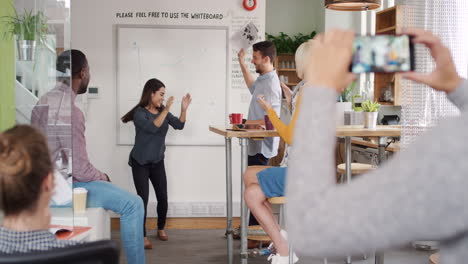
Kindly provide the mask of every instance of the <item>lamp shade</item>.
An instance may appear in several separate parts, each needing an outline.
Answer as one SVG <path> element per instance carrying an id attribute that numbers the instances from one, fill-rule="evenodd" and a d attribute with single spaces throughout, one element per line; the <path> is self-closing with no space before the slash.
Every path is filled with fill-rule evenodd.
<path id="1" fill-rule="evenodd" d="M 381 0 L 325 0 L 325 6 L 326 8 L 340 11 L 362 11 L 376 9 L 380 7 L 381 5 Z"/>

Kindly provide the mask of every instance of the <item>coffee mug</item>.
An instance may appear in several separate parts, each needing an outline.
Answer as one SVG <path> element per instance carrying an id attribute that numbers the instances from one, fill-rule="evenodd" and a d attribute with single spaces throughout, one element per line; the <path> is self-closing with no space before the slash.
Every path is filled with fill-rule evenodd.
<path id="1" fill-rule="evenodd" d="M 230 115 L 229 113 L 230 124 L 242 124 L 242 113 L 231 113 Z"/>
<path id="2" fill-rule="evenodd" d="M 274 130 L 274 127 L 270 120 L 268 115 L 266 115 L 264 116 L 265 126 L 266 130 Z"/>
<path id="3" fill-rule="evenodd" d="M 87 193 L 88 191 L 84 188 L 78 187 L 80 188 L 74 188 L 73 191 L 73 208 L 75 213 L 81 213 L 85 212 L 86 208 Z"/>

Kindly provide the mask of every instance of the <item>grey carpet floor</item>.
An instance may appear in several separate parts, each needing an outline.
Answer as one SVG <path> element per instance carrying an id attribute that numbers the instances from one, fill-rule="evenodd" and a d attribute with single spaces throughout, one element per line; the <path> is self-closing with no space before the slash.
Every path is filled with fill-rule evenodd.
<path id="1" fill-rule="evenodd" d="M 195 263 L 214 264 L 227 263 L 226 239 L 224 237 L 224 230 L 167 230 L 170 240 L 165 242 L 158 240 L 155 236 L 155 231 L 149 231 L 149 238 L 153 244 L 153 250 L 145 250 L 146 258 L 148 264 L 190 264 Z M 402 249 L 386 252 L 385 257 L 385 264 L 428 264 L 428 257 L 433 252 L 417 251 L 409 246 Z M 354 264 L 374 264 L 373 256 L 370 255 L 365 261 L 360 255 L 352 259 Z M 297 264 L 323 264 L 322 260 L 299 256 L 300 260 Z M 240 241 L 234 239 L 234 264 L 240 263 L 239 253 Z M 266 257 L 261 257 L 250 258 L 248 263 L 253 264 L 268 264 Z M 329 260 L 327 264 L 340 264 L 344 263 L 344 258 L 333 260 Z M 120 231 L 112 231 L 112 239 L 120 241 Z M 125 263 L 122 252 L 121 263 Z"/>

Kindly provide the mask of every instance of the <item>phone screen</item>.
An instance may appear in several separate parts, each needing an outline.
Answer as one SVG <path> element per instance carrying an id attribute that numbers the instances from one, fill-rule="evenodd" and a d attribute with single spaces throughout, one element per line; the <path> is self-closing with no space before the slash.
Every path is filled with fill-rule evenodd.
<path id="1" fill-rule="evenodd" d="M 411 41 L 411 37 L 407 35 L 376 35 L 374 36 L 359 36 L 355 38 L 353 45 L 353 55 L 351 68 L 351 72 L 355 73 L 378 72 L 402 72 L 414 70 L 413 46 Z"/>

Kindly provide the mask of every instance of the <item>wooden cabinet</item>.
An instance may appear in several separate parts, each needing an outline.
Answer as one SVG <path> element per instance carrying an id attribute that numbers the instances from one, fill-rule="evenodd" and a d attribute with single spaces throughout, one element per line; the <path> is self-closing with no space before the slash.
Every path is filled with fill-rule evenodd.
<path id="1" fill-rule="evenodd" d="M 375 73 L 374 78 L 374 100 L 378 101 L 381 105 L 401 105 L 401 91 L 401 78 L 399 74 L 387 73 Z M 376 13 L 376 34 L 382 34 L 393 35 L 397 34 L 401 31 L 403 24 L 403 6 L 399 5 L 394 6 Z M 386 90 L 390 90 L 394 101 L 383 101 L 383 94 Z"/>
<path id="2" fill-rule="evenodd" d="M 275 67 L 278 75 L 279 76 L 281 81 L 281 76 L 285 76 L 285 79 L 287 76 L 287 82 L 285 81 L 286 85 L 288 85 L 291 89 L 295 87 L 300 81 L 300 80 L 297 75 L 296 71 L 295 62 L 295 55 L 293 54 L 279 54 L 276 58 L 274 64 Z"/>

